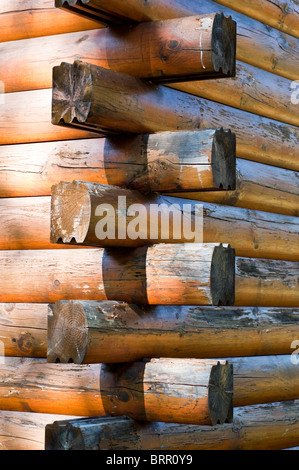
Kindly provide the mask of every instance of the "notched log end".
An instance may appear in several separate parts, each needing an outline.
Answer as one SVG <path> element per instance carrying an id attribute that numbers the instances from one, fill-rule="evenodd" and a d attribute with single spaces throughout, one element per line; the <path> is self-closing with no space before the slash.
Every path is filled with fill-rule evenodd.
<path id="1" fill-rule="evenodd" d="M 91 215 L 91 204 L 88 189 L 85 184 L 77 181 L 71 182 L 60 182 L 59 184 L 52 186 L 51 199 L 51 228 L 50 239 L 51 243 L 56 243 L 60 242 L 65 243 L 83 243 L 86 237 L 89 227 Z"/>
<path id="2" fill-rule="evenodd" d="M 85 356 L 88 340 L 88 325 L 84 309 L 81 303 L 72 301 L 66 302 L 58 301 L 56 304 L 52 305 L 48 317 L 47 359 L 48 363 L 69 363 L 82 364 Z"/>
<path id="3" fill-rule="evenodd" d="M 218 362 L 218 364 L 212 367 L 209 384 L 208 398 L 211 424 L 214 426 L 218 424 L 231 423 L 233 422 L 233 365 L 227 362 L 223 363 Z"/>
<path id="4" fill-rule="evenodd" d="M 216 306 L 233 306 L 235 302 L 235 250 L 229 245 L 221 245 L 215 247 L 212 259 L 210 280 L 212 299 L 212 304 Z"/>
<path id="5" fill-rule="evenodd" d="M 230 77 L 236 77 L 236 52 L 237 30 L 236 23 L 230 16 L 226 18 L 222 12 L 215 15 L 212 34 L 212 59 L 215 72 L 219 72 L 221 69 L 223 76 Z"/>
<path id="6" fill-rule="evenodd" d="M 212 167 L 214 186 L 220 190 L 236 190 L 236 135 L 229 130 L 227 131 L 220 129 L 215 131 L 212 147 Z"/>
<path id="7" fill-rule="evenodd" d="M 92 90 L 92 78 L 90 70 L 90 65 L 76 60 L 73 64 L 63 63 L 59 66 L 53 67 L 53 80 L 52 103 L 52 123 L 55 125 L 73 125 L 85 123 L 90 111 Z"/>

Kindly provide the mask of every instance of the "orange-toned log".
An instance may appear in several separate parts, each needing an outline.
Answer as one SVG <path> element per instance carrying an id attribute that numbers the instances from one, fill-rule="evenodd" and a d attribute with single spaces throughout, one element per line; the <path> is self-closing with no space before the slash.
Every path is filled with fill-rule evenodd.
<path id="1" fill-rule="evenodd" d="M 60 415 L 40 413 L 6 411 L 5 411 L 0 410 L 0 449 L 8 451 L 41 451 L 45 450 L 45 427 L 55 421 L 63 419 L 67 420 L 71 420 L 75 418 L 75 416 L 67 415 L 64 416 Z"/>
<path id="2" fill-rule="evenodd" d="M 224 6 L 219 6 L 219 3 L 211 0 L 201 0 L 200 4 L 197 0 L 189 0 L 187 4 L 184 0 L 173 0 L 171 3 L 166 0 L 154 0 L 150 2 L 141 2 L 137 0 L 129 0 L 125 2 L 121 0 L 101 0 L 100 3 L 96 0 L 91 0 L 84 3 L 100 8 L 101 12 L 108 12 L 111 16 L 111 21 L 119 22 L 119 17 L 137 22 L 175 18 L 197 14 L 209 14 L 212 12 L 222 11 L 225 15 L 230 15 L 236 21 L 238 26 L 237 45 L 237 59 L 268 71 L 285 77 L 291 80 L 299 79 L 298 53 L 299 47 L 299 43 L 298 39 L 261 23 L 249 17 Z M 58 0 L 58 6 L 67 5 L 68 1 Z M 72 0 L 73 9 L 76 7 L 76 0 Z"/>
<path id="3" fill-rule="evenodd" d="M 263 23 L 293 36 L 299 38 L 299 12 L 296 0 L 244 0 L 240 2 L 237 0 L 216 0 L 217 3 L 235 10 L 245 15 L 253 18 Z"/>
<path id="4" fill-rule="evenodd" d="M 43 40 L 43 47 L 41 48 L 39 38 L 0 44 L 0 52 L 3 57 L 0 68 L 0 78 L 3 82 L 6 93 L 46 88 L 51 88 L 52 68 L 64 61 L 72 62 L 77 59 L 84 60 L 106 68 L 125 73 L 133 76 L 163 83 L 235 76 L 236 62 L 236 23 L 230 18 L 218 13 L 169 20 L 143 23 L 134 27 L 105 28 L 98 30 L 84 31 L 62 35 L 49 36 Z M 20 47 L 23 53 L 20 57 Z"/>
<path id="5" fill-rule="evenodd" d="M 31 0 L 24 2 L 24 0 L 4 0 L 0 6 L 0 42 L 21 40 L 27 38 L 32 38 L 78 31 L 89 30 L 103 27 L 97 22 L 90 19 L 85 19 L 79 16 L 74 16 L 67 12 L 55 8 L 53 0 Z"/>
<path id="6" fill-rule="evenodd" d="M 125 133 L 151 133 L 164 131 L 209 129 L 224 126 L 237 135 L 237 157 L 264 162 L 296 170 L 298 163 L 297 147 L 299 138 L 298 128 L 265 118 L 163 86 L 151 85 L 137 78 L 115 72 L 87 63 L 76 61 L 73 65 L 64 63 L 54 68 L 53 85 L 52 122 L 67 127 L 94 130 L 100 133 L 120 132 Z"/>
<path id="7" fill-rule="evenodd" d="M 169 132 L 132 136 L 119 136 L 95 139 L 87 139 L 22 145 L 0 146 L 0 197 L 33 196 L 51 196 L 51 186 L 62 181 L 72 181 L 76 179 L 93 183 L 107 184 L 138 189 L 148 192 L 155 192 L 201 190 L 226 190 L 235 188 L 236 146 L 235 135 L 222 129 L 210 129 L 212 130 Z"/>
<path id="8" fill-rule="evenodd" d="M 235 305 L 240 306 L 245 306 L 249 305 L 253 306 L 294 307 L 299 306 L 299 285 L 298 281 L 299 275 L 299 263 L 283 261 L 259 259 L 236 258 L 236 298 Z"/>
<path id="9" fill-rule="evenodd" d="M 212 427 L 155 422 L 149 423 L 139 423 L 129 418 L 123 417 L 107 417 L 57 421 L 46 426 L 45 450 L 99 450 L 120 451 L 124 449 L 131 450 L 176 451 L 181 450 L 279 450 L 299 445 L 299 424 L 298 420 L 299 406 L 299 400 L 291 401 L 234 408 L 234 420 L 232 424 L 219 425 Z M 190 462 L 189 456 L 185 456 L 184 463 Z"/>
<path id="10" fill-rule="evenodd" d="M 298 371 L 299 367 L 297 354 L 291 355 L 292 354 L 285 355 L 264 356 L 237 358 L 227 359 L 233 364 L 234 370 L 234 406 L 243 406 L 281 401 L 294 400 L 298 399 L 299 395 L 299 376 Z"/>
<path id="11" fill-rule="evenodd" d="M 60 301 L 49 307 L 47 338 L 47 361 L 54 362 L 67 363 L 71 361 L 78 364 L 87 363 L 119 363 L 139 360 L 145 357 L 217 358 L 231 356 L 250 356 L 280 354 L 289 354 L 293 351 L 290 348 L 295 338 L 299 338 L 298 309 L 268 308 L 233 308 L 225 307 L 221 308 L 185 306 L 153 306 L 149 307 L 132 305 L 122 302 L 108 301 L 104 302 L 86 301 Z"/>
<path id="12" fill-rule="evenodd" d="M 0 306 L 0 335 L 1 341 L 0 356 L 4 354 L 5 357 L 13 356 L 18 357 L 46 357 L 47 347 L 47 318 L 49 314 L 49 309 L 48 304 L 36 304 L 32 303 L 28 304 L 16 303 L 11 304 L 3 302 Z"/>
<path id="13" fill-rule="evenodd" d="M 223 192 L 217 191 L 212 193 L 208 192 L 181 194 L 177 194 L 177 196 L 192 199 L 227 205 L 247 208 L 261 211 L 277 213 L 299 217 L 299 173 L 297 172 L 255 162 L 248 161 L 243 159 L 237 159 L 237 180 L 236 189 Z"/>
<path id="14" fill-rule="evenodd" d="M 188 244 L 166 245 L 162 244 L 131 249 L 42 250 L 0 251 L 0 279 L 2 287 L 0 295 L 0 301 L 4 303 L 10 302 L 23 303 L 33 302 L 42 303 L 73 299 L 94 300 L 120 300 L 132 303 L 150 304 L 209 305 L 234 305 L 234 250 L 227 246 L 216 244 Z"/>
<path id="15" fill-rule="evenodd" d="M 110 365 L 100 364 L 92 365 L 48 364 L 41 360 L 12 358 L 7 358 L 4 364 L 0 365 L 2 381 L 0 388 L 0 406 L 1 410 L 20 411 L 30 410 L 39 413 L 64 413 L 67 409 L 69 414 L 78 416 L 125 415 L 138 420 L 147 421 L 159 420 L 166 422 L 213 425 L 233 421 L 233 368 L 226 361 L 191 359 L 153 359 L 121 365 Z"/>
<path id="16" fill-rule="evenodd" d="M 147 72 L 147 55 L 144 49 L 140 45 L 140 41 L 133 41 L 131 28 L 126 27 L 120 32 L 110 28 L 66 34 L 62 36 L 50 36 L 43 40 L 43 48 L 40 48 L 40 39 L 34 39 L 0 44 L 0 52 L 2 59 L 0 66 L 0 78 L 7 93 L 47 88 L 52 88 L 52 67 L 60 65 L 61 61 L 72 62 L 77 59 L 118 72 L 122 72 L 137 77 L 142 77 L 147 73 L 154 73 L 151 68 Z M 297 95 L 296 88 L 292 92 L 292 80 L 284 78 L 256 67 L 237 61 L 237 72 L 234 78 L 215 78 L 207 80 L 185 81 L 179 84 L 180 78 L 170 87 L 207 99 L 218 102 L 296 126 L 299 126 L 299 114 L 296 102 Z M 171 62 L 173 53 L 170 48 L 170 56 L 165 55 L 163 60 L 158 55 L 160 63 L 159 68 L 165 68 L 164 64 Z M 122 61 L 119 56 L 121 51 L 129 55 L 130 59 Z M 132 43 L 139 46 L 138 52 L 134 52 Z M 183 69 L 181 65 L 182 61 L 178 61 L 177 66 Z M 152 24 L 144 22 L 143 27 Z M 197 61 L 191 61 L 196 67 Z M 183 43 L 176 47 L 183 48 Z M 20 48 L 23 52 L 20 58 Z M 140 59 L 140 50 L 143 54 Z M 119 45 L 114 43 L 120 41 Z M 61 46 L 63 41 L 63 51 Z"/>
<path id="17" fill-rule="evenodd" d="M 6 93 L 2 98 L 0 121 L 0 145 L 63 140 L 68 140 L 85 138 L 98 137 L 94 132 L 75 129 L 70 129 L 54 126 L 51 122 L 51 113 L 52 93 L 51 89 L 14 93 Z"/>
<path id="18" fill-rule="evenodd" d="M 289 261 L 299 261 L 298 244 L 298 218 L 282 215 L 250 210 L 236 207 L 219 205 L 205 202 L 201 203 L 197 201 L 176 198 L 168 196 L 155 198 L 156 203 L 162 203 L 167 206 L 160 206 L 161 211 L 167 218 L 164 223 L 172 217 L 171 208 L 172 204 L 178 204 L 182 209 L 184 204 L 191 204 L 191 212 L 196 209 L 196 204 L 201 204 L 203 209 L 197 208 L 203 216 L 203 243 L 229 243 L 236 251 L 237 256 L 253 258 L 278 259 Z M 66 248 L 71 249 L 87 249 L 81 245 L 54 243 L 50 242 L 51 218 L 51 197 L 28 198 L 0 198 L 0 213 L 2 221 L 2 230 L 0 236 L 0 250 L 8 250 L 49 249 L 53 250 Z M 135 241 L 128 238 L 127 243 L 145 244 L 145 240 L 136 239 Z M 172 239 L 172 243 L 181 243 L 183 232 L 177 240 Z M 196 230 L 190 236 L 195 241 Z M 162 241 L 169 244 L 170 239 Z M 186 207 L 185 218 L 189 211 Z M 143 223 L 148 223 L 147 218 Z M 170 232 L 172 227 L 170 222 Z M 197 225 L 201 228 L 201 223 Z"/>

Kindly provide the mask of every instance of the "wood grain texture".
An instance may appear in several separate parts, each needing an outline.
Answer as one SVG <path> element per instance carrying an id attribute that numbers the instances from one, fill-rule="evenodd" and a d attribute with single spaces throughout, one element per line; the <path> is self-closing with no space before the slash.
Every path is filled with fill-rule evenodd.
<path id="1" fill-rule="evenodd" d="M 212 307 L 202 308 L 191 306 L 155 306 L 147 307 L 112 301 L 101 302 L 85 301 L 62 301 L 49 306 L 47 335 L 47 362 L 67 363 L 71 360 L 75 363 L 116 363 L 134 361 L 147 357 L 178 357 L 207 358 L 288 354 L 292 352 L 290 346 L 299 333 L 299 309 L 270 308 L 228 307 L 216 308 Z"/>
<path id="2" fill-rule="evenodd" d="M 298 139 L 298 128 L 281 123 L 214 102 L 193 96 L 168 87 L 148 84 L 139 79 L 76 60 L 74 64 L 63 63 L 53 69 L 53 87 L 52 120 L 53 124 L 89 129 L 101 133 L 152 133 L 164 131 L 170 131 L 207 129 L 225 126 L 237 135 L 237 157 L 263 162 L 267 159 L 267 163 L 296 170 L 298 158 L 296 143 Z M 254 132 L 255 140 L 251 139 Z"/>
<path id="3" fill-rule="evenodd" d="M 40 90 L 16 93 L 9 93 L 4 95 L 4 102 L 1 106 L 0 125 L 0 145 L 14 144 L 34 142 L 43 142 L 61 140 L 68 140 L 95 137 L 99 137 L 94 132 L 73 129 L 59 128 L 51 123 L 51 114 L 52 92 L 50 88 L 46 90 Z"/>
<path id="4" fill-rule="evenodd" d="M 234 133 L 221 129 L 198 131 L 167 132 L 145 135 L 76 140 L 56 142 L 4 146 L 0 146 L 0 197 L 41 196 L 51 196 L 51 186 L 62 181 L 72 181 L 76 179 L 93 183 L 106 184 L 137 189 L 147 192 L 155 192 L 194 190 L 226 190 L 235 188 L 236 170 L 236 145 Z"/>
<path id="5" fill-rule="evenodd" d="M 232 305 L 234 301 L 234 251 L 228 245 L 210 244 L 189 244 L 167 245 L 162 244 L 134 249 L 118 250 L 91 249 L 79 250 L 42 250 L 0 251 L 0 277 L 3 288 L 0 297 L 2 303 L 16 302 L 21 303 L 32 302 L 43 303 L 66 299 L 105 300 L 121 300 L 133 303 L 149 304 L 212 305 Z M 16 279 L 15 270 L 19 273 Z"/>
<path id="6" fill-rule="evenodd" d="M 211 0 L 203 0 L 199 3 L 195 0 L 191 0 L 187 2 L 184 0 L 175 0 L 170 3 L 166 0 L 158 0 L 140 3 L 138 0 L 130 0 L 125 3 L 119 0 L 110 1 L 106 0 L 100 2 L 100 7 L 101 11 L 105 11 L 137 22 L 175 18 L 197 14 L 209 14 L 213 12 L 221 10 L 225 15 L 231 15 L 238 25 L 237 48 L 237 56 L 238 60 L 282 76 L 291 80 L 297 80 L 299 76 L 298 56 L 299 48 L 299 44 L 298 39 L 261 23 L 251 18 L 224 6 L 219 7 L 219 4 Z"/>
<path id="7" fill-rule="evenodd" d="M 0 334 L 2 349 L 6 357 L 12 356 L 19 357 L 46 357 L 47 347 L 47 318 L 49 314 L 49 308 L 47 304 L 36 304 L 32 303 L 28 304 L 11 304 L 0 304 Z"/>
<path id="8" fill-rule="evenodd" d="M 243 406 L 273 402 L 293 400 L 298 399 L 299 389 L 299 383 L 298 364 L 294 363 L 290 355 L 263 356 L 243 358 L 232 358 L 231 362 L 234 368 L 234 406 Z"/>
<path id="9" fill-rule="evenodd" d="M 249 305 L 254 306 L 275 306 L 294 307 L 299 306 L 299 264 L 295 262 L 287 262 L 272 260 L 237 258 L 236 265 L 236 305 L 241 306 Z"/>
<path id="10" fill-rule="evenodd" d="M 215 0 L 220 4 L 231 8 L 245 15 L 253 18 L 263 23 L 293 36 L 299 38 L 299 34 L 298 30 L 299 24 L 299 9 L 296 0 L 249 0 L 244 0 L 240 2 L 237 0 Z"/>
<path id="11" fill-rule="evenodd" d="M 237 159 L 236 169 L 237 177 L 236 189 L 223 192 L 217 191 L 210 193 L 206 192 L 182 194 L 173 194 L 181 197 L 220 204 L 240 207 L 267 212 L 278 213 L 298 217 L 299 213 L 299 173 L 293 171 L 242 159 Z"/>
<path id="12" fill-rule="evenodd" d="M 114 28 L 86 31 L 54 36 L 49 36 L 43 40 L 43 48 L 40 47 L 40 39 L 35 39 L 5 43 L 0 44 L 0 52 L 2 59 L 0 66 L 0 79 L 4 84 L 4 88 L 7 93 L 48 88 L 52 88 L 52 68 L 59 65 L 62 61 L 71 63 L 77 59 L 115 71 L 125 73 L 137 77 L 143 77 L 154 73 L 153 65 L 148 66 L 150 59 L 144 47 L 140 46 L 140 41 L 133 38 L 135 27 L 132 33 L 130 28 L 125 27 L 119 31 Z M 182 83 L 173 83 L 170 87 L 204 98 L 215 101 L 292 125 L 298 126 L 299 120 L 298 106 L 290 100 L 292 80 L 282 77 L 248 64 L 238 61 L 236 65 L 236 73 L 234 78 L 214 78 L 209 80 L 189 81 L 190 77 Z M 168 47 L 169 41 L 164 41 L 157 56 L 158 63 L 157 70 L 166 71 L 164 64 L 175 62 L 177 73 L 184 68 L 182 59 L 175 59 L 175 50 Z M 177 42 L 182 54 L 188 57 L 185 45 Z M 194 69 L 199 62 L 191 59 Z M 122 58 L 121 54 L 128 55 L 128 59 Z M 150 35 L 155 37 L 158 31 Z M 205 66 L 208 70 L 208 61 Z M 144 23 L 143 27 L 150 23 Z"/>
<path id="13" fill-rule="evenodd" d="M 102 27 L 99 23 L 89 19 L 85 19 L 79 16 L 74 16 L 67 12 L 55 8 L 53 0 L 5 0 L 0 7 L 0 42 L 14 41 L 29 38 L 40 37 L 78 31 L 89 30 Z"/>
<path id="14" fill-rule="evenodd" d="M 226 361 L 191 359 L 154 359 L 122 365 L 99 365 L 49 364 L 37 359 L 6 358 L 5 364 L 0 365 L 1 374 L 3 381 L 0 385 L 0 405 L 2 410 L 15 411 L 29 411 L 39 413 L 49 413 L 65 414 L 66 408 L 69 414 L 77 416 L 98 416 L 109 415 L 114 416 L 125 415 L 141 421 L 153 421 L 157 419 L 167 422 L 214 425 L 232 421 L 233 389 L 232 391 L 233 369 Z M 24 375 L 27 379 L 22 382 Z"/>
<path id="15" fill-rule="evenodd" d="M 174 451 L 181 450 L 279 450 L 298 445 L 299 426 L 298 419 L 299 404 L 297 400 L 234 408 L 234 419 L 233 424 L 211 427 L 188 425 L 177 425 L 166 423 L 140 423 L 124 417 L 112 418 L 111 417 L 57 421 L 46 426 L 46 450 L 127 450 L 170 450 Z"/>
<path id="16" fill-rule="evenodd" d="M 156 197 L 156 201 L 165 205 L 158 206 L 169 219 L 172 213 L 165 210 L 177 204 L 182 208 L 187 204 L 191 204 L 191 212 L 199 209 L 203 216 L 203 223 L 197 226 L 203 229 L 203 243 L 229 243 L 236 251 L 236 256 L 252 258 L 278 259 L 288 261 L 299 261 L 298 247 L 298 218 L 284 215 L 251 210 L 237 207 L 227 206 L 166 196 Z M 54 243 L 50 242 L 51 219 L 51 197 L 28 197 L 24 198 L 0 198 L 0 212 L 3 223 L 0 238 L 0 250 L 34 250 L 49 249 L 53 251 L 64 248 L 86 250 L 83 245 Z M 135 239 L 137 245 L 144 244 L 145 240 Z M 186 207 L 185 218 L 190 211 L 190 207 Z M 173 243 L 181 243 L 181 234 L 179 240 L 173 240 Z M 194 235 L 198 232 L 194 231 L 190 236 L 195 241 Z M 192 228 L 192 219 L 187 225 Z M 165 239 L 163 243 L 167 243 L 171 240 Z M 197 203 L 203 208 L 196 208 Z M 99 215 L 98 220 L 105 218 Z M 173 226 L 170 222 L 170 233 Z M 132 244 L 134 240 L 128 240 Z"/>
<path id="17" fill-rule="evenodd" d="M 47 425 L 52 423 L 57 420 L 61 420 L 64 416 L 60 415 L 39 413 L 24 412 L 4 411 L 0 410 L 0 449 L 8 451 L 45 451 L 45 429 Z M 75 416 L 65 415 L 65 420 L 77 418 Z"/>

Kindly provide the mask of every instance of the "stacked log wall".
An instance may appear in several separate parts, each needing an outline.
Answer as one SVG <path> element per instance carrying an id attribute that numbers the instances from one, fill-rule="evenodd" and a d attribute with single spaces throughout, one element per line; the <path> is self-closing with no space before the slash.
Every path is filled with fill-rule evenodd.
<path id="1" fill-rule="evenodd" d="M 0 379 L 0 449 L 45 449 L 45 427 L 55 422 L 96 414 L 93 398 L 88 409 L 85 398 L 100 391 L 87 388 L 96 375 L 96 367 L 81 357 L 80 364 L 47 364 L 49 336 L 48 319 L 60 303 L 82 300 L 83 309 L 85 302 L 125 302 L 120 314 L 129 309 L 135 323 L 130 332 L 133 341 L 141 346 L 140 355 L 128 357 L 130 361 L 142 361 L 144 338 L 148 336 L 154 354 L 178 356 L 212 360 L 227 360 L 234 365 L 235 398 L 234 423 L 209 427 L 190 424 L 152 423 L 146 432 L 126 418 L 114 418 L 125 436 L 136 435 L 135 448 L 160 448 L 166 441 L 170 450 L 180 448 L 279 449 L 299 446 L 298 417 L 298 366 L 295 355 L 299 333 L 298 314 L 299 302 L 299 210 L 299 110 L 296 98 L 296 82 L 299 78 L 299 11 L 295 1 L 252 0 L 240 2 L 233 0 L 190 2 L 156 0 L 147 11 L 139 11 L 134 0 L 125 3 L 137 16 L 133 20 L 139 23 L 221 12 L 237 21 L 236 77 L 191 81 L 154 85 L 150 125 L 144 132 L 192 131 L 196 129 L 229 128 L 236 136 L 237 177 L 236 188 L 225 191 L 166 191 L 163 197 L 204 203 L 204 243 L 229 243 L 236 251 L 236 302 L 234 306 L 167 306 L 166 331 L 158 306 L 132 305 L 136 300 L 90 297 L 98 284 L 93 263 L 101 258 L 99 247 L 57 244 L 50 241 L 51 188 L 60 182 L 77 180 L 132 189 L 131 182 L 139 170 L 136 158 L 128 165 L 112 160 L 119 150 L 113 137 L 100 135 L 92 129 L 58 126 L 52 123 L 52 70 L 63 62 L 83 61 L 112 72 L 126 73 L 143 86 L 148 87 L 133 70 L 130 60 L 124 60 L 120 66 L 105 44 L 115 39 L 115 28 L 55 7 L 53 0 L 7 0 L 0 8 L 0 265 L 0 336 L 5 356 Z M 62 401 L 63 391 L 59 392 L 64 380 L 70 385 L 76 372 L 81 370 L 85 382 L 75 389 L 73 397 L 79 411 Z M 116 318 L 105 332 L 121 344 L 124 333 Z M 49 399 L 28 403 L 27 385 Z M 129 41 L 128 25 L 121 25 L 123 41 Z M 74 353 L 67 357 L 56 351 L 61 362 L 74 361 Z M 114 448 L 114 436 L 100 448 Z M 118 7 L 125 2 L 109 0 L 109 8 Z M 131 95 L 132 100 L 143 106 L 142 96 Z M 96 363 L 111 362 L 104 355 L 95 359 Z M 201 445 L 196 447 L 193 436 L 197 431 Z M 180 103 L 179 117 L 175 107 L 175 102 Z M 132 145 L 130 138 L 121 148 Z M 86 381 L 86 396 L 81 390 Z M 132 446 L 129 437 L 124 445 Z M 89 350 L 90 357 L 99 353 Z M 53 383 L 59 394 L 53 394 Z M 127 351 L 131 351 L 128 337 Z"/>

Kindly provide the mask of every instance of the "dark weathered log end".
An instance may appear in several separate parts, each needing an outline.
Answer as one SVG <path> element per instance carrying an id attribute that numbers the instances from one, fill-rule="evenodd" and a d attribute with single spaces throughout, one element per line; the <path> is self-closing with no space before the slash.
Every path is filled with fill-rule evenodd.
<path id="1" fill-rule="evenodd" d="M 212 36 L 212 59 L 215 72 L 222 70 L 223 75 L 229 77 L 236 77 L 236 54 L 237 28 L 236 23 L 230 16 L 226 17 L 222 12 L 215 15 Z"/>
<path id="2" fill-rule="evenodd" d="M 92 94 L 92 79 L 89 64 L 83 63 L 77 60 L 72 64 L 63 62 L 60 66 L 53 67 L 53 80 L 52 103 L 52 123 L 56 125 L 84 125 L 90 111 Z"/>
<path id="3" fill-rule="evenodd" d="M 233 423 L 233 365 L 227 362 L 225 364 L 218 362 L 218 365 L 212 367 L 209 384 L 209 390 L 208 397 L 210 414 L 211 424 L 214 425 L 228 423 Z"/>
<path id="4" fill-rule="evenodd" d="M 215 132 L 212 149 L 212 169 L 214 185 L 221 190 L 236 190 L 236 135 L 229 130 L 220 129 Z"/>
<path id="5" fill-rule="evenodd" d="M 64 9 L 81 16 L 98 22 L 105 25 L 113 25 L 126 23 L 128 22 L 133 23 L 133 21 L 121 16 L 112 13 L 108 11 L 102 10 L 100 5 L 97 4 L 100 2 L 93 0 L 55 0 L 55 7 Z"/>
<path id="6" fill-rule="evenodd" d="M 52 363 L 72 363 L 81 364 L 84 358 L 87 346 L 88 338 L 88 326 L 86 317 L 83 306 L 78 302 L 61 302 L 59 301 L 49 307 L 48 324 L 47 355 L 47 362 Z"/>
<path id="7" fill-rule="evenodd" d="M 232 306 L 235 302 L 235 250 L 229 245 L 221 245 L 215 247 L 212 259 L 210 280 L 212 300 L 214 306 Z"/>

